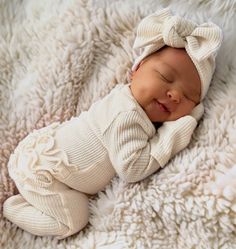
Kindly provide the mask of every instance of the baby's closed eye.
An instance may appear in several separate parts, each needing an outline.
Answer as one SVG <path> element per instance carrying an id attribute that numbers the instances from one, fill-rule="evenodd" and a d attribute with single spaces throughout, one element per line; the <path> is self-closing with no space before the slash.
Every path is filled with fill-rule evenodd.
<path id="1" fill-rule="evenodd" d="M 160 70 L 156 70 L 156 71 L 160 76 L 162 79 L 168 83 L 172 83 L 173 81 L 174 80 L 170 77 L 171 76 L 166 73 L 161 72 Z"/>

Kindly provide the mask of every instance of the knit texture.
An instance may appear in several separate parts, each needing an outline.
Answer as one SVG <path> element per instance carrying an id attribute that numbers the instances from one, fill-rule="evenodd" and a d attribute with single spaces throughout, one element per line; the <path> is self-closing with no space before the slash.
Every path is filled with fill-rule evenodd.
<path id="1" fill-rule="evenodd" d="M 16 183 L 19 188 L 22 195 L 11 196 L 4 204 L 4 216 L 19 227 L 34 235 L 47 236 L 56 236 L 57 239 L 62 239 L 71 235 L 81 230 L 87 223 L 89 218 L 88 197 L 78 191 L 70 189 L 69 187 L 62 183 L 54 180 L 53 182 L 48 182 L 47 187 L 43 187 L 36 184 L 28 186 L 27 188 L 20 186 L 20 182 Z"/>
<path id="2" fill-rule="evenodd" d="M 150 54 L 157 51 L 165 45 L 176 48 L 184 48 L 192 60 L 199 74 L 201 82 L 201 100 L 204 98 L 207 92 L 215 69 L 215 58 L 222 41 L 222 31 L 218 26 L 212 23 L 204 23 L 200 25 L 171 13 L 170 9 L 166 8 L 167 9 L 159 10 L 143 19 L 138 26 L 136 38 L 134 44 L 134 48 L 141 48 L 141 54 L 135 61 L 132 70 L 135 70 L 141 61 Z"/>
<path id="3" fill-rule="evenodd" d="M 175 155 L 187 146 L 196 125 L 195 119 L 190 116 L 186 116 L 176 121 L 167 122 L 156 132 L 154 126 L 132 95 L 129 85 L 120 84 L 104 98 L 93 104 L 89 110 L 81 114 L 78 118 L 74 118 L 61 124 L 54 123 L 47 127 L 37 130 L 30 134 L 20 143 L 10 158 L 8 167 L 10 175 L 15 182 L 26 203 L 21 204 L 13 202 L 16 197 L 11 197 L 4 205 L 4 216 L 14 223 L 27 231 L 37 235 L 54 235 L 60 238 L 64 238 L 77 232 L 84 227 L 88 219 L 88 206 L 86 196 L 80 192 L 94 194 L 104 189 L 113 177 L 115 172 L 126 182 L 137 182 L 147 177 L 162 167 Z M 32 216 L 36 212 L 37 217 L 33 223 Z M 25 217 L 24 221 L 19 217 Z M 55 229 L 55 221 L 58 225 Z M 54 219 L 51 225 L 52 217 Z M 36 223 L 38 219 L 40 224 Z"/>
<path id="4" fill-rule="evenodd" d="M 79 116 L 61 124 L 55 123 L 30 134 L 22 141 L 19 144 L 9 161 L 9 171 L 12 178 L 16 181 L 25 181 L 37 178 L 38 172 L 44 171 L 49 172 L 62 182 L 64 180 L 58 175 L 63 175 L 64 178 L 72 177 L 78 173 L 78 177 L 73 180 L 70 186 L 82 192 L 90 194 L 96 193 L 105 187 L 114 175 L 113 167 L 120 177 L 129 182 L 135 182 L 144 179 L 159 168 L 159 163 L 163 167 L 175 154 L 187 146 L 197 122 L 190 116 L 183 117 L 176 121 L 167 122 L 156 132 L 154 126 L 132 95 L 129 85 L 120 84 L 107 96 L 93 104 L 90 109 Z M 150 151 L 157 156 L 157 163 L 151 156 Z M 23 189 L 28 185 L 22 184 Z"/>

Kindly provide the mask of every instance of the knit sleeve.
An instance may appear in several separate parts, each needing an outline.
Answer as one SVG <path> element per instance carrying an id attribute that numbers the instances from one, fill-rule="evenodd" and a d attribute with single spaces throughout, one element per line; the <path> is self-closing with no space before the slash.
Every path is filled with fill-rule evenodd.
<path id="1" fill-rule="evenodd" d="M 193 132 L 197 124 L 196 120 L 190 116 L 186 116 L 174 121 L 164 122 L 163 126 L 157 130 L 157 132 L 151 136 L 151 133 L 147 131 L 143 123 L 142 119 L 137 112 L 134 111 L 130 112 L 124 112 L 118 115 L 118 116 L 111 124 L 104 134 L 104 142 L 109 154 L 109 156 L 114 168 L 119 176 L 127 182 L 136 182 L 141 180 L 152 174 L 161 167 L 164 167 L 171 158 L 187 146 L 190 141 Z"/>
<path id="2" fill-rule="evenodd" d="M 145 178 L 153 173 L 160 168 L 159 164 L 151 154 L 150 155 L 152 144 L 150 141 L 150 132 L 145 131 L 145 130 L 140 117 L 135 111 L 131 111 L 127 112 L 121 112 L 118 116 L 104 133 L 104 142 L 109 154 L 109 156 L 114 168 L 119 176 L 121 178 L 128 182 L 136 182 L 141 180 Z"/>
<path id="3" fill-rule="evenodd" d="M 161 167 L 165 166 L 169 160 L 188 145 L 191 139 L 193 132 L 197 125 L 197 121 L 191 115 L 187 115 L 174 121 L 168 121 L 164 122 L 162 126 L 158 130 L 156 136 L 152 140 L 152 144 L 151 155 L 153 155 L 159 163 Z"/>

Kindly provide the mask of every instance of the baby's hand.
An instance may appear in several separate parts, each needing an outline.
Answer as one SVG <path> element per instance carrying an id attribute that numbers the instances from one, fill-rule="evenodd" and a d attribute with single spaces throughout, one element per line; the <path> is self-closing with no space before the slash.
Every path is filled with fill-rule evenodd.
<path id="1" fill-rule="evenodd" d="M 200 103 L 196 106 L 195 106 L 190 114 L 190 115 L 196 119 L 196 121 L 199 121 L 201 118 L 204 112 L 204 107 L 202 103 Z"/>
<path id="2" fill-rule="evenodd" d="M 165 121 L 162 125 L 157 131 L 157 137 L 158 141 L 152 150 L 156 151 L 155 156 L 154 156 L 162 168 L 163 167 L 164 167 L 169 160 L 171 158 L 186 147 L 189 143 L 191 139 L 193 132 L 197 125 L 197 122 L 195 118 L 194 118 L 190 115 L 186 115 L 174 121 Z"/>

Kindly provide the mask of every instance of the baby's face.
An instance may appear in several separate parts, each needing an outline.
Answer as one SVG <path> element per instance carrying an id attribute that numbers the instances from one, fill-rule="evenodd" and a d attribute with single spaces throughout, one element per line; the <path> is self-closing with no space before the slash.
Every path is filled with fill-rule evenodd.
<path id="1" fill-rule="evenodd" d="M 192 61 L 184 49 L 178 49 L 169 47 L 165 47 L 159 51 L 145 58 L 140 64 L 137 70 L 133 72 L 130 89 L 134 97 L 144 110 L 152 122 L 157 122 L 172 121 L 191 113 L 192 109 L 200 102 L 201 84 L 197 70 Z"/>

